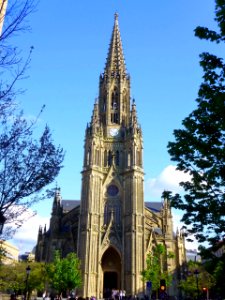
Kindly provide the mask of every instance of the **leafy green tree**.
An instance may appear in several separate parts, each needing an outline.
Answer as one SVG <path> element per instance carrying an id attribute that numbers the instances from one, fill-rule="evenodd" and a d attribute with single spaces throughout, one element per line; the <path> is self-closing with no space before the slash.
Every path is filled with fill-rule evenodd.
<path id="1" fill-rule="evenodd" d="M 56 251 L 55 254 L 53 263 L 51 263 L 48 267 L 47 273 L 48 275 L 50 285 L 60 294 L 70 291 L 81 286 L 82 281 L 81 276 L 80 265 L 80 261 L 75 253 L 69 253 L 65 258 L 61 258 L 61 255 L 59 251 Z"/>
<path id="2" fill-rule="evenodd" d="M 206 271 L 205 267 L 202 263 L 193 261 L 189 261 L 187 264 L 187 269 L 183 275 L 183 279 L 180 282 L 179 287 L 182 291 L 186 297 L 190 297 L 192 299 L 198 299 L 198 296 L 201 296 L 204 287 L 205 288 L 210 289 L 215 283 L 213 276 L 208 272 Z"/>
<path id="3" fill-rule="evenodd" d="M 33 132 L 26 120 L 19 119 L 17 118 L 9 131 L 7 130 L 0 135 L 0 205 L 0 211 L 6 218 L 6 224 L 21 226 L 24 220 L 24 212 L 40 199 L 39 194 L 49 184 L 56 178 L 60 170 L 63 157 L 63 152 L 61 148 L 54 146 L 49 128 L 46 127 L 39 141 L 35 140 L 32 136 Z"/>
<path id="4" fill-rule="evenodd" d="M 177 169 L 186 173 L 190 174 L 190 181 L 180 183 L 184 190 L 184 195 L 175 194 L 172 198 L 172 206 L 185 211 L 182 220 L 186 226 L 187 230 L 190 234 L 194 234 L 200 243 L 206 240 L 213 244 L 217 241 L 223 239 L 225 231 L 225 86 L 224 82 L 225 78 L 225 65 L 223 59 L 207 52 L 200 54 L 200 64 L 203 69 L 203 81 L 200 86 L 197 100 L 197 108 L 187 117 L 182 121 L 183 128 L 174 130 L 175 141 L 169 142 L 168 149 L 171 159 L 177 163 Z M 225 0 L 215 0 L 215 20 L 218 26 L 216 31 L 203 27 L 197 27 L 194 34 L 199 38 L 220 44 L 225 42 Z"/>
<path id="5" fill-rule="evenodd" d="M 213 276 L 215 284 L 211 289 L 210 292 L 211 295 L 214 295 L 214 297 L 221 296 L 219 297 L 225 298 L 225 287 L 224 283 L 225 265 L 225 254 L 224 252 L 221 256 L 217 254 L 221 249 L 222 243 L 218 243 L 217 248 L 215 247 L 211 248 L 207 248 L 207 249 L 202 247 L 200 248 L 201 252 L 201 256 L 203 257 L 204 261 L 204 266 L 208 273 L 209 273 Z"/>
<path id="6" fill-rule="evenodd" d="M 153 291 L 157 291 L 159 289 L 160 285 L 160 280 L 164 278 L 166 282 L 166 286 L 170 286 L 171 282 L 172 282 L 172 278 L 171 274 L 169 274 L 165 267 L 165 260 L 168 258 L 172 258 L 174 257 L 173 253 L 166 254 L 166 249 L 164 245 L 160 244 L 158 244 L 152 248 L 152 251 L 147 254 L 146 264 L 146 268 L 142 273 L 142 278 L 144 282 L 151 281 L 152 283 L 152 289 Z"/>
<path id="7" fill-rule="evenodd" d="M 216 260 L 216 264 L 215 265 L 215 260 L 213 261 L 214 269 L 212 274 L 213 274 L 214 279 L 216 283 L 214 289 L 214 294 L 215 294 L 224 298 L 225 298 L 225 287 L 224 283 L 225 269 L 225 254 L 223 254 L 222 258 Z"/>
<path id="8" fill-rule="evenodd" d="M 43 291 L 45 287 L 45 266 L 43 263 L 35 262 L 28 262 L 31 269 L 30 273 L 28 278 L 26 273 L 27 263 L 25 262 L 15 262 L 11 264 L 1 265 L 0 272 L 0 291 L 8 290 L 12 291 L 16 294 L 24 294 L 27 288 L 28 296 L 29 298 L 33 290 Z"/>

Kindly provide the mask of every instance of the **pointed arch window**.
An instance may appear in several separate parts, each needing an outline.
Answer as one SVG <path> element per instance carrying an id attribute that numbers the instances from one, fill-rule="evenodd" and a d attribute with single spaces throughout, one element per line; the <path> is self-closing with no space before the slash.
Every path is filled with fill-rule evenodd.
<path id="1" fill-rule="evenodd" d="M 142 166 L 142 150 L 141 149 L 137 149 L 136 154 L 136 163 L 138 166 Z"/>
<path id="2" fill-rule="evenodd" d="M 118 110 L 119 106 L 119 99 L 117 90 L 116 89 L 112 92 L 111 97 L 111 109 L 114 110 Z"/>
<path id="3" fill-rule="evenodd" d="M 106 97 L 104 97 L 103 100 L 103 112 L 106 112 Z"/>
<path id="4" fill-rule="evenodd" d="M 118 117 L 118 113 L 112 113 L 111 116 L 111 123 L 113 123 L 118 124 L 119 122 Z"/>
<path id="5" fill-rule="evenodd" d="M 108 153 L 108 166 L 111 166 L 112 164 L 112 160 L 113 158 L 112 153 L 110 150 Z"/>
<path id="6" fill-rule="evenodd" d="M 103 125 L 106 125 L 106 117 L 104 113 L 101 117 L 101 118 Z"/>
<path id="7" fill-rule="evenodd" d="M 119 113 L 118 115 L 119 107 L 119 95 L 117 89 L 115 88 L 113 92 L 111 94 L 111 123 L 118 124 L 119 122 Z"/>
<path id="8" fill-rule="evenodd" d="M 131 150 L 128 151 L 127 160 L 127 167 L 131 167 Z"/>
<path id="9" fill-rule="evenodd" d="M 106 149 L 104 152 L 104 167 L 107 167 L 108 159 L 108 154 Z"/>
<path id="10" fill-rule="evenodd" d="M 119 225 L 121 222 L 121 207 L 119 202 L 118 202 L 114 204 L 108 203 L 107 202 L 104 208 L 104 224 L 107 225 L 108 225 L 111 219 L 113 218 L 115 223 Z"/>
<path id="11" fill-rule="evenodd" d="M 100 164 L 100 153 L 99 149 L 96 149 L 95 152 L 95 164 L 98 165 Z"/>
<path id="12" fill-rule="evenodd" d="M 140 152 L 138 148 L 137 147 L 136 154 L 136 163 L 139 167 L 140 165 Z"/>
<path id="13" fill-rule="evenodd" d="M 86 164 L 89 165 L 91 164 L 91 149 L 89 148 L 87 152 L 87 157 Z"/>
<path id="14" fill-rule="evenodd" d="M 116 152 L 116 166 L 119 166 L 120 164 L 120 154 L 118 150 Z"/>
<path id="15" fill-rule="evenodd" d="M 104 208 L 104 224 L 108 225 L 107 224 L 109 223 L 110 217 L 109 208 L 107 204 L 106 204 Z"/>
<path id="16" fill-rule="evenodd" d="M 126 162 L 124 162 L 124 152 L 122 151 L 120 151 L 120 157 L 119 155 L 120 162 L 119 163 L 120 167 L 124 167 L 126 164 Z"/>

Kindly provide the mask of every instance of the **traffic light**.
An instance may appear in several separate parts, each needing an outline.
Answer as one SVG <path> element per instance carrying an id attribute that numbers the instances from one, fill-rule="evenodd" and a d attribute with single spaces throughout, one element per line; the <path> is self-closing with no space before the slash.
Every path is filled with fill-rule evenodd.
<path id="1" fill-rule="evenodd" d="M 165 279 L 161 279 L 160 282 L 160 291 L 165 291 L 166 289 L 166 283 Z"/>
<path id="2" fill-rule="evenodd" d="M 207 299 L 208 298 L 207 293 L 207 287 L 203 287 L 202 289 L 202 293 L 203 299 Z"/>

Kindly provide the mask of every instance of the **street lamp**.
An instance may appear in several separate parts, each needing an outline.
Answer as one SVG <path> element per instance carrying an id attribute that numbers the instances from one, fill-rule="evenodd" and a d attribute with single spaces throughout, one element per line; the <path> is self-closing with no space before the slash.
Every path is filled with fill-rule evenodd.
<path id="1" fill-rule="evenodd" d="M 25 299 L 23 300 L 27 300 L 28 298 L 28 281 L 31 270 L 30 266 L 28 265 L 26 269 L 26 277 L 25 292 Z"/>
<path id="2" fill-rule="evenodd" d="M 196 282 L 197 294 L 197 299 L 199 300 L 199 291 L 198 278 L 199 272 L 196 268 L 194 272 L 196 278 Z"/>

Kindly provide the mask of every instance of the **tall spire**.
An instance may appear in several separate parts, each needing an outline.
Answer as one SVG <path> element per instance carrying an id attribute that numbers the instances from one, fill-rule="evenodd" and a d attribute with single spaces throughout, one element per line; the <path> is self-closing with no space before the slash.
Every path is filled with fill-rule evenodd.
<path id="1" fill-rule="evenodd" d="M 92 116 L 91 121 L 92 131 L 93 133 L 97 132 L 97 131 L 99 127 L 99 111 L 98 100 L 95 101 L 97 102 L 95 102 Z"/>
<path id="2" fill-rule="evenodd" d="M 104 73 L 105 72 L 109 75 L 125 75 L 126 73 L 126 69 L 124 57 L 123 52 L 122 44 L 119 27 L 118 20 L 118 13 L 115 13 L 115 17 L 113 30 L 109 48 L 109 50 Z"/>
<path id="3" fill-rule="evenodd" d="M 137 114 L 135 100 L 133 99 L 131 111 L 131 123 L 132 127 L 136 128 L 138 127 L 137 120 Z"/>
<path id="4" fill-rule="evenodd" d="M 52 210 L 52 214 L 57 214 L 61 209 L 61 201 L 62 197 L 61 196 L 61 192 L 60 187 L 59 189 L 56 185 L 55 193 L 54 197 Z"/>

